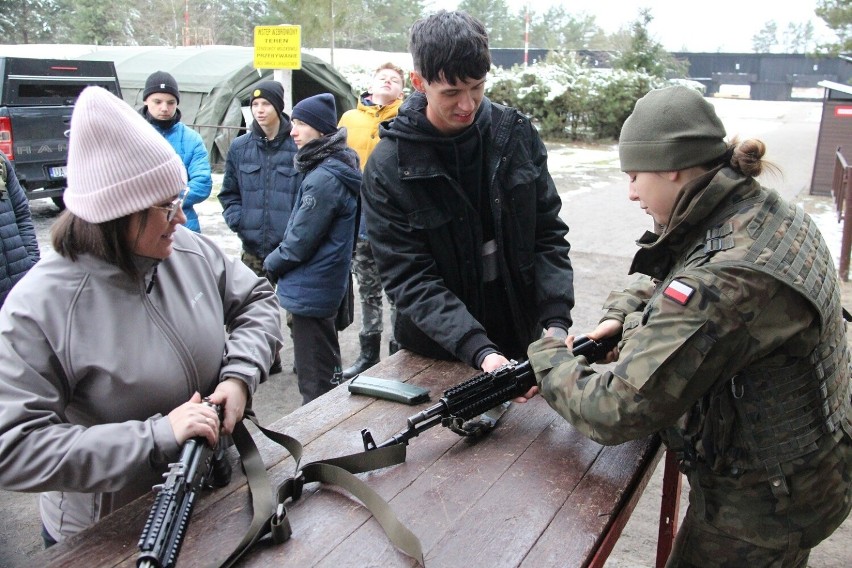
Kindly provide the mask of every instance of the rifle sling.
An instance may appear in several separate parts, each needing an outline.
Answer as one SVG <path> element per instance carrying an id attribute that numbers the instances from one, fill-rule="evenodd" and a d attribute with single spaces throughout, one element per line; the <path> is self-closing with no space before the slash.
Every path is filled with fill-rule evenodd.
<path id="1" fill-rule="evenodd" d="M 321 482 L 336 485 L 346 490 L 363 503 L 379 523 L 393 544 L 400 550 L 424 565 L 421 543 L 417 537 L 400 522 L 387 502 L 365 483 L 353 474 L 361 473 L 402 463 L 406 460 L 406 444 L 396 444 L 383 448 L 308 463 L 300 469 L 299 465 L 303 452 L 301 443 L 288 435 L 263 428 L 251 411 L 247 409 L 245 417 L 253 422 L 266 437 L 284 447 L 294 459 L 296 464 L 294 476 L 287 478 L 278 488 L 274 497 L 267 471 L 253 439 L 243 421 L 237 424 L 233 433 L 233 439 L 240 455 L 252 498 L 253 516 L 250 526 L 242 540 L 231 555 L 220 565 L 224 568 L 232 567 L 258 540 L 269 534 L 277 545 L 289 539 L 292 532 L 284 504 L 288 499 L 294 501 L 299 500 L 304 483 Z"/>

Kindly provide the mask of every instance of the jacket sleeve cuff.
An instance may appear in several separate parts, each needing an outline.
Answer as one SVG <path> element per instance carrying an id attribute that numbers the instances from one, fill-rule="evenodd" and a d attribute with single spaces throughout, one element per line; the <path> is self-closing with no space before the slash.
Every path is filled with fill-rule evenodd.
<path id="1" fill-rule="evenodd" d="M 546 304 L 540 306 L 540 321 L 545 329 L 552 326 L 561 327 L 568 331 L 573 323 L 570 313 L 570 306 L 561 302 L 555 302 Z"/>
<path id="2" fill-rule="evenodd" d="M 258 367 L 251 363 L 238 360 L 233 360 L 221 368 L 220 373 L 220 382 L 230 378 L 241 380 L 247 385 L 249 399 L 251 399 L 257 387 L 261 380 L 263 373 Z"/>
<path id="3" fill-rule="evenodd" d="M 572 352 L 568 350 L 564 342 L 558 339 L 551 337 L 544 337 L 531 344 L 528 349 L 528 355 L 530 364 L 535 374 L 537 384 L 542 387 L 543 380 L 551 370 L 566 361 L 574 358 Z"/>
<path id="4" fill-rule="evenodd" d="M 544 320 L 544 328 L 547 329 L 554 327 L 559 328 L 567 332 L 569 331 L 571 323 L 570 319 L 566 320 L 565 318 L 553 318 Z"/>
<path id="5" fill-rule="evenodd" d="M 177 441 L 173 430 L 167 416 L 158 415 L 150 419 L 151 429 L 154 442 L 152 461 L 157 464 L 163 464 L 175 461 L 179 458 L 180 446 Z"/>
<path id="6" fill-rule="evenodd" d="M 456 355 L 460 360 L 465 362 L 477 369 L 481 369 L 481 362 L 490 353 L 499 352 L 496 345 L 488 339 L 487 335 L 483 332 L 474 333 L 467 337 L 460 345 Z"/>

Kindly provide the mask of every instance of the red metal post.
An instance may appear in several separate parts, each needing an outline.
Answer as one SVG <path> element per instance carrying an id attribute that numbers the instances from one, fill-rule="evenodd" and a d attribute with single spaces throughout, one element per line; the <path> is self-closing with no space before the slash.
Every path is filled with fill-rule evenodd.
<path id="1" fill-rule="evenodd" d="M 661 508 L 656 561 L 656 568 L 664 567 L 673 547 L 674 539 L 677 532 L 677 526 L 679 515 L 680 498 L 682 485 L 682 478 L 674 452 L 667 450 L 665 454 Z"/>
<path id="2" fill-rule="evenodd" d="M 837 148 L 835 168 L 832 184 L 832 188 L 838 213 L 838 221 L 843 221 L 839 267 L 839 276 L 844 281 L 848 281 L 850 258 L 852 251 L 852 224 L 849 217 L 852 206 L 852 168 L 848 165 L 841 152 L 841 148 Z"/>

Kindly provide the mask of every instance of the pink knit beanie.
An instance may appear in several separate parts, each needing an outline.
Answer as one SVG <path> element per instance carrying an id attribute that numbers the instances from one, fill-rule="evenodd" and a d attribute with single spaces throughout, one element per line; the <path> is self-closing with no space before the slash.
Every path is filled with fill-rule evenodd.
<path id="1" fill-rule="evenodd" d="M 167 141 L 136 111 L 123 101 L 101 87 L 86 87 L 78 98 L 72 115 L 68 155 L 67 189 L 64 193 L 65 204 L 72 213 L 90 223 L 99 223 L 120 218 L 172 199 L 186 187 L 187 175 L 181 159 Z"/>

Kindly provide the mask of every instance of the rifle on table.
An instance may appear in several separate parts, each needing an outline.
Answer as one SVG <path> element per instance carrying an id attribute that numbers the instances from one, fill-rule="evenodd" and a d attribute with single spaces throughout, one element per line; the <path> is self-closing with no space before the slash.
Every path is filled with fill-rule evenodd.
<path id="1" fill-rule="evenodd" d="M 164 474 L 165 482 L 153 487 L 157 494 L 138 543 L 140 551 L 137 561 L 137 568 L 171 568 L 175 566 L 198 494 L 206 486 L 223 487 L 231 481 L 231 467 L 226 457 L 221 435 L 216 448 L 211 448 L 204 437 L 191 438 L 184 443 L 179 461 L 169 464 L 169 471 Z M 220 406 L 211 403 L 205 398 L 203 403 L 215 410 L 222 418 Z"/>
<path id="2" fill-rule="evenodd" d="M 520 363 L 513 361 L 491 372 L 484 372 L 444 391 L 440 400 L 435 404 L 407 419 L 407 427 L 380 445 L 376 444 L 369 429 L 360 430 L 365 450 L 372 450 L 398 444 L 404 444 L 424 431 L 439 424 L 465 436 L 462 425 L 465 421 L 470 420 L 503 403 L 523 395 L 536 384 L 535 375 L 528 360 Z M 573 350 L 575 356 L 585 356 L 590 363 L 600 360 L 617 345 L 621 338 L 620 334 L 595 341 L 582 334 L 575 339 Z"/>

